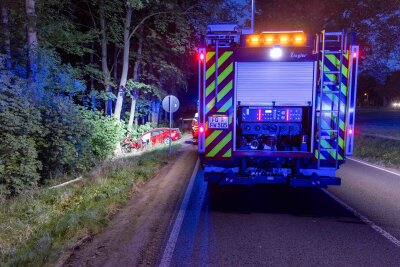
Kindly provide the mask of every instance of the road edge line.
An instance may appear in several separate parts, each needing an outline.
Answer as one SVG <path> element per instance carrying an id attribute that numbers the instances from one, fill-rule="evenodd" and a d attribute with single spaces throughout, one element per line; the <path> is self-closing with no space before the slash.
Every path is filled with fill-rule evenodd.
<path id="1" fill-rule="evenodd" d="M 389 233 L 362 214 L 350 206 L 333 194 L 325 189 L 322 189 L 322 191 L 339 204 L 346 209 L 351 212 L 369 226 L 396 246 L 400 248 L 400 240 L 398 239 L 394 236 Z"/>
<path id="2" fill-rule="evenodd" d="M 161 267 L 166 267 L 170 266 L 173 254 L 179 234 L 183 221 L 188 206 L 194 183 L 195 178 L 199 169 L 200 161 L 201 160 L 197 159 L 196 164 L 191 177 L 182 202 L 178 213 L 175 220 L 172 230 L 170 234 L 164 250 L 163 256 L 159 265 Z"/>
<path id="3" fill-rule="evenodd" d="M 362 164 L 378 169 L 395 175 L 398 176 L 400 176 L 400 173 L 386 169 L 382 167 L 380 167 L 375 165 L 362 160 L 357 159 L 350 157 L 348 157 L 348 159 L 359 163 Z"/>

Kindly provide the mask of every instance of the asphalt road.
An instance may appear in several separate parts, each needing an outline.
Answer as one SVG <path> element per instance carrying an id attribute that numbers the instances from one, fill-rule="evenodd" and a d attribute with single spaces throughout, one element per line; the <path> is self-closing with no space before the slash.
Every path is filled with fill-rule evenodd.
<path id="1" fill-rule="evenodd" d="M 229 187 L 216 193 L 207 189 L 207 185 L 204 181 L 200 170 L 194 179 L 193 187 L 175 243 L 167 242 L 166 247 L 173 248 L 170 260 L 162 261 L 162 265 L 181 266 L 400 266 L 400 248 L 376 231 L 321 190 L 308 188 L 294 189 L 278 186 L 258 186 L 250 188 Z M 338 173 L 343 182 L 341 187 L 330 187 L 330 192 L 400 240 L 400 176 L 393 174 L 350 160 Z"/>

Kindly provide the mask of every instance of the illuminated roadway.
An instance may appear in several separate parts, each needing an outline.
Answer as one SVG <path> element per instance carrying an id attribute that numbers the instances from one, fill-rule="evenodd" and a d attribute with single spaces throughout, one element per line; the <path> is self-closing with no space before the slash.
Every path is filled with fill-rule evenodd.
<path id="1" fill-rule="evenodd" d="M 181 208 L 171 226 L 171 232 L 165 246 L 160 265 L 181 266 L 400 266 L 400 175 L 384 171 L 349 159 L 338 173 L 342 180 L 342 187 L 330 187 L 327 193 L 319 189 L 296 189 L 278 186 L 258 186 L 247 189 L 233 187 L 219 192 L 219 196 L 211 201 L 207 185 L 202 179 L 202 171 L 198 171 L 189 184 L 187 192 Z M 336 200 L 327 194 L 332 194 Z"/>

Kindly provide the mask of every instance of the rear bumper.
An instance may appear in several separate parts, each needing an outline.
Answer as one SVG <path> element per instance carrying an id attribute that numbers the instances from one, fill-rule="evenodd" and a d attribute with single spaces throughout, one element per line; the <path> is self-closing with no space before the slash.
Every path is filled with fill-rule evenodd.
<path id="1" fill-rule="evenodd" d="M 207 182 L 214 183 L 221 185 L 245 185 L 268 184 L 285 184 L 289 186 L 296 187 L 308 187 L 325 188 L 331 185 L 341 185 L 341 179 L 337 177 L 329 176 L 320 176 L 314 173 L 313 175 L 309 176 L 266 176 L 242 176 L 234 170 L 229 170 L 224 172 L 204 172 L 204 178 Z"/>
<path id="2" fill-rule="evenodd" d="M 314 156 L 313 153 L 308 152 L 294 151 L 268 151 L 250 150 L 247 150 L 243 151 L 234 151 L 232 155 L 236 156 L 261 157 L 281 157 L 300 158 L 311 158 Z"/>

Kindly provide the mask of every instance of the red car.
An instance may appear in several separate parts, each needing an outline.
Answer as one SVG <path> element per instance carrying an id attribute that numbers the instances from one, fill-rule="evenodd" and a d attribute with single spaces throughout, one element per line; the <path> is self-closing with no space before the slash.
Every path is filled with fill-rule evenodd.
<path id="1" fill-rule="evenodd" d="M 174 127 L 171 131 L 171 139 L 170 138 L 169 128 L 156 128 L 144 133 L 141 137 L 142 141 L 153 145 L 164 143 L 165 144 L 169 144 L 171 140 L 172 138 L 172 141 L 176 141 L 182 137 L 182 135 L 179 129 Z"/>

